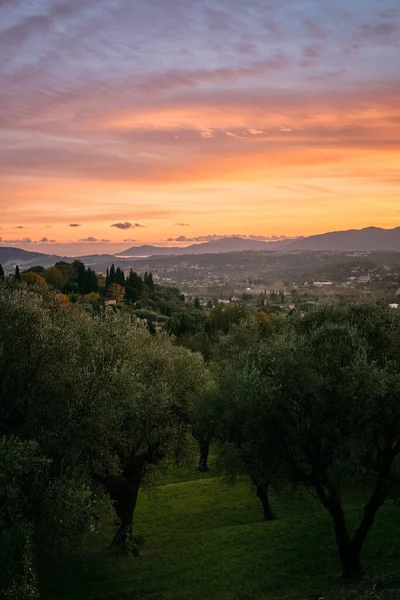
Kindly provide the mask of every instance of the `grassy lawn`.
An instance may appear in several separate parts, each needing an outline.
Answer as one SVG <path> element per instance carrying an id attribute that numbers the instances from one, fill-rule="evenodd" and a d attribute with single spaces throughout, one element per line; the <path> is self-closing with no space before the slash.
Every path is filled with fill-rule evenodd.
<path id="1" fill-rule="evenodd" d="M 314 599 L 340 586 L 340 568 L 330 518 L 315 500 L 304 493 L 280 495 L 271 499 L 278 520 L 265 524 L 261 519 L 261 506 L 245 480 L 231 488 L 211 472 L 206 477 L 183 474 L 174 477 L 168 476 L 155 493 L 141 492 L 136 514 L 136 534 L 146 540 L 141 557 L 112 557 L 106 549 L 112 530 L 96 535 L 89 540 L 81 563 L 52 571 L 43 591 L 43 598 L 54 600 L 259 600 Z M 370 572 L 378 575 L 400 571 L 399 511 L 389 502 L 381 511 L 365 546 L 364 564 Z M 356 519 L 361 506 L 358 498 L 349 498 L 346 509 L 351 519 Z"/>

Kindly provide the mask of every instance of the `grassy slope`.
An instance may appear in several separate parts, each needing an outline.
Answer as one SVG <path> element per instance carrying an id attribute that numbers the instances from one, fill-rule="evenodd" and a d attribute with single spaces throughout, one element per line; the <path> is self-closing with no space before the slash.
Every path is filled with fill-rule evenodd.
<path id="1" fill-rule="evenodd" d="M 207 477 L 170 478 L 152 495 L 142 492 L 136 514 L 136 534 L 147 539 L 142 554 L 139 558 L 113 557 L 105 550 L 111 531 L 93 538 L 85 554 L 85 568 L 70 567 L 62 573 L 54 573 L 44 595 L 45 599 L 104 600 L 256 600 L 313 599 L 338 586 L 340 571 L 330 519 L 314 500 L 304 494 L 272 500 L 279 519 L 271 523 L 261 522 L 261 508 L 245 480 L 232 488 L 212 475 Z M 364 563 L 373 573 L 394 573 L 399 567 L 400 543 L 398 539 L 398 509 L 389 503 L 381 512 L 365 547 Z M 351 519 L 355 517 L 361 505 L 350 498 L 346 509 Z"/>

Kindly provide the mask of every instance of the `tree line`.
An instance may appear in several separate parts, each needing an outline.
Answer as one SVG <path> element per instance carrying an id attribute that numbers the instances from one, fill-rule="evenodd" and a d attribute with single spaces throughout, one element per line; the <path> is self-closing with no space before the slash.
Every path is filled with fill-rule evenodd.
<path id="1" fill-rule="evenodd" d="M 19 282 L 23 281 L 28 284 L 41 285 L 46 284 L 61 292 L 67 294 L 85 295 L 97 293 L 104 296 L 125 298 L 134 302 L 140 299 L 142 293 L 146 289 L 150 292 L 155 291 L 155 286 L 152 273 L 145 272 L 143 278 L 131 269 L 126 277 L 122 268 L 113 264 L 107 269 L 105 278 L 102 274 L 98 274 L 90 267 L 86 267 L 82 261 L 76 260 L 72 262 L 59 261 L 47 269 L 40 265 L 31 267 L 21 272 L 20 267 L 16 265 L 14 274 L 9 276 L 12 280 Z M 4 281 L 6 277 L 3 267 L 0 263 L 0 280 Z"/>
<path id="2" fill-rule="evenodd" d="M 302 486 L 311 492 L 331 516 L 339 556 L 345 576 L 362 574 L 361 551 L 380 507 L 397 493 L 400 447 L 400 314 L 375 301 L 325 302 L 305 315 L 266 318 L 260 313 L 244 313 L 220 335 L 208 365 L 199 352 L 191 351 L 176 342 L 174 336 L 166 332 L 153 336 L 128 315 L 111 312 L 88 314 L 78 305 L 64 303 L 50 288 L 6 281 L 0 283 L 0 562 L 4 567 L 0 575 L 0 587 L 5 597 L 30 599 L 37 598 L 37 566 L 43 546 L 55 549 L 61 540 L 75 540 L 90 528 L 101 526 L 96 518 L 99 504 L 108 498 L 115 512 L 115 530 L 110 545 L 113 551 L 137 553 L 141 550 L 134 528 L 135 507 L 141 487 L 161 465 L 177 463 L 190 453 L 190 435 L 199 443 L 199 470 L 206 471 L 210 445 L 215 444 L 218 469 L 232 477 L 247 476 L 260 501 L 265 519 L 279 518 L 279 506 L 270 506 L 270 490 Z M 350 530 L 345 509 L 346 493 L 355 487 L 364 492 L 365 506 L 355 531 Z"/>

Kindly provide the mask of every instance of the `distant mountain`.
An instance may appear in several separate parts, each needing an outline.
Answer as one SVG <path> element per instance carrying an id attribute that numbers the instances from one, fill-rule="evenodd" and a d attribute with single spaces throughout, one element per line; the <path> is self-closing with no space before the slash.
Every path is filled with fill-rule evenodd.
<path id="1" fill-rule="evenodd" d="M 194 254 L 209 254 L 228 252 L 281 250 L 290 245 L 293 239 L 273 242 L 268 242 L 237 237 L 228 237 L 197 244 L 193 244 L 185 247 L 162 247 L 151 245 L 134 246 L 119 254 L 119 256 L 126 257 L 139 257 Z"/>
<path id="2" fill-rule="evenodd" d="M 334 251 L 342 252 L 349 251 L 400 251 L 400 227 L 392 229 L 385 229 L 374 227 L 369 227 L 359 230 L 350 230 L 331 232 L 311 236 L 294 241 L 286 249 L 291 250 Z"/>
<path id="3" fill-rule="evenodd" d="M 10 247 L 0 247 L 0 262 L 7 273 L 14 270 L 16 264 L 18 264 L 21 270 L 27 269 L 31 267 L 39 265 L 45 267 L 53 266 L 58 260 L 74 260 L 72 259 L 65 259 L 59 256 L 27 251 L 18 248 Z"/>
<path id="4" fill-rule="evenodd" d="M 196 254 L 211 254 L 227 252 L 250 251 L 333 251 L 341 252 L 352 251 L 400 251 L 400 227 L 389 230 L 375 227 L 370 227 L 360 230 L 351 230 L 332 232 L 300 238 L 273 242 L 268 242 L 236 237 L 229 237 L 198 244 L 194 244 L 184 247 L 160 247 L 152 245 L 133 246 L 118 255 L 122 257 L 141 257 Z"/>

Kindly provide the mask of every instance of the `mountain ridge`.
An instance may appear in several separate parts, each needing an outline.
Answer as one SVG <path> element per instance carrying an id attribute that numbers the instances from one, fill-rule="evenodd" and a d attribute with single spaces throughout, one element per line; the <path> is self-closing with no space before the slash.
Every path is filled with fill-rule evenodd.
<path id="1" fill-rule="evenodd" d="M 153 257 L 211 254 L 248 251 L 296 252 L 307 251 L 353 252 L 358 251 L 365 252 L 390 251 L 400 252 L 400 227 L 387 229 L 371 226 L 359 230 L 355 229 L 329 232 L 301 238 L 267 242 L 263 241 L 237 237 L 228 237 L 183 247 L 164 247 L 152 245 L 133 246 L 119 254 L 96 254 L 77 257 L 61 256 L 25 250 L 13 247 L 0 246 L 0 262 L 7 271 L 12 270 L 16 264 L 23 268 L 29 268 L 38 264 L 47 267 L 62 259 L 70 263 L 74 260 L 82 260 L 86 265 L 107 264 L 113 262 L 129 266 L 134 263 L 134 259 Z"/>
<path id="2" fill-rule="evenodd" d="M 246 250 L 281 251 L 303 250 L 328 251 L 400 251 L 400 227 L 386 229 L 372 226 L 361 229 L 356 229 L 333 231 L 315 235 L 270 242 L 237 237 L 229 237 L 183 247 L 164 247 L 152 245 L 133 246 L 117 255 L 123 257 L 137 257 L 175 255 L 227 252 Z"/>
<path id="3" fill-rule="evenodd" d="M 260 250 L 268 251 L 281 249 L 288 246 L 295 238 L 270 242 L 232 236 L 209 241 L 182 247 L 164 247 L 153 245 L 149 245 L 133 246 L 118 254 L 118 256 L 126 257 L 143 256 L 149 256 L 151 252 L 157 252 L 156 256 L 169 255 L 175 255 L 196 254 L 240 251 L 251 250 L 255 251 Z"/>
<path id="4" fill-rule="evenodd" d="M 359 230 L 355 229 L 328 232 L 311 236 L 295 241 L 290 245 L 290 249 L 294 250 L 335 251 L 339 252 L 352 251 L 400 251 L 400 227 L 396 227 L 391 229 L 385 229 L 373 226 L 370 226 Z"/>

